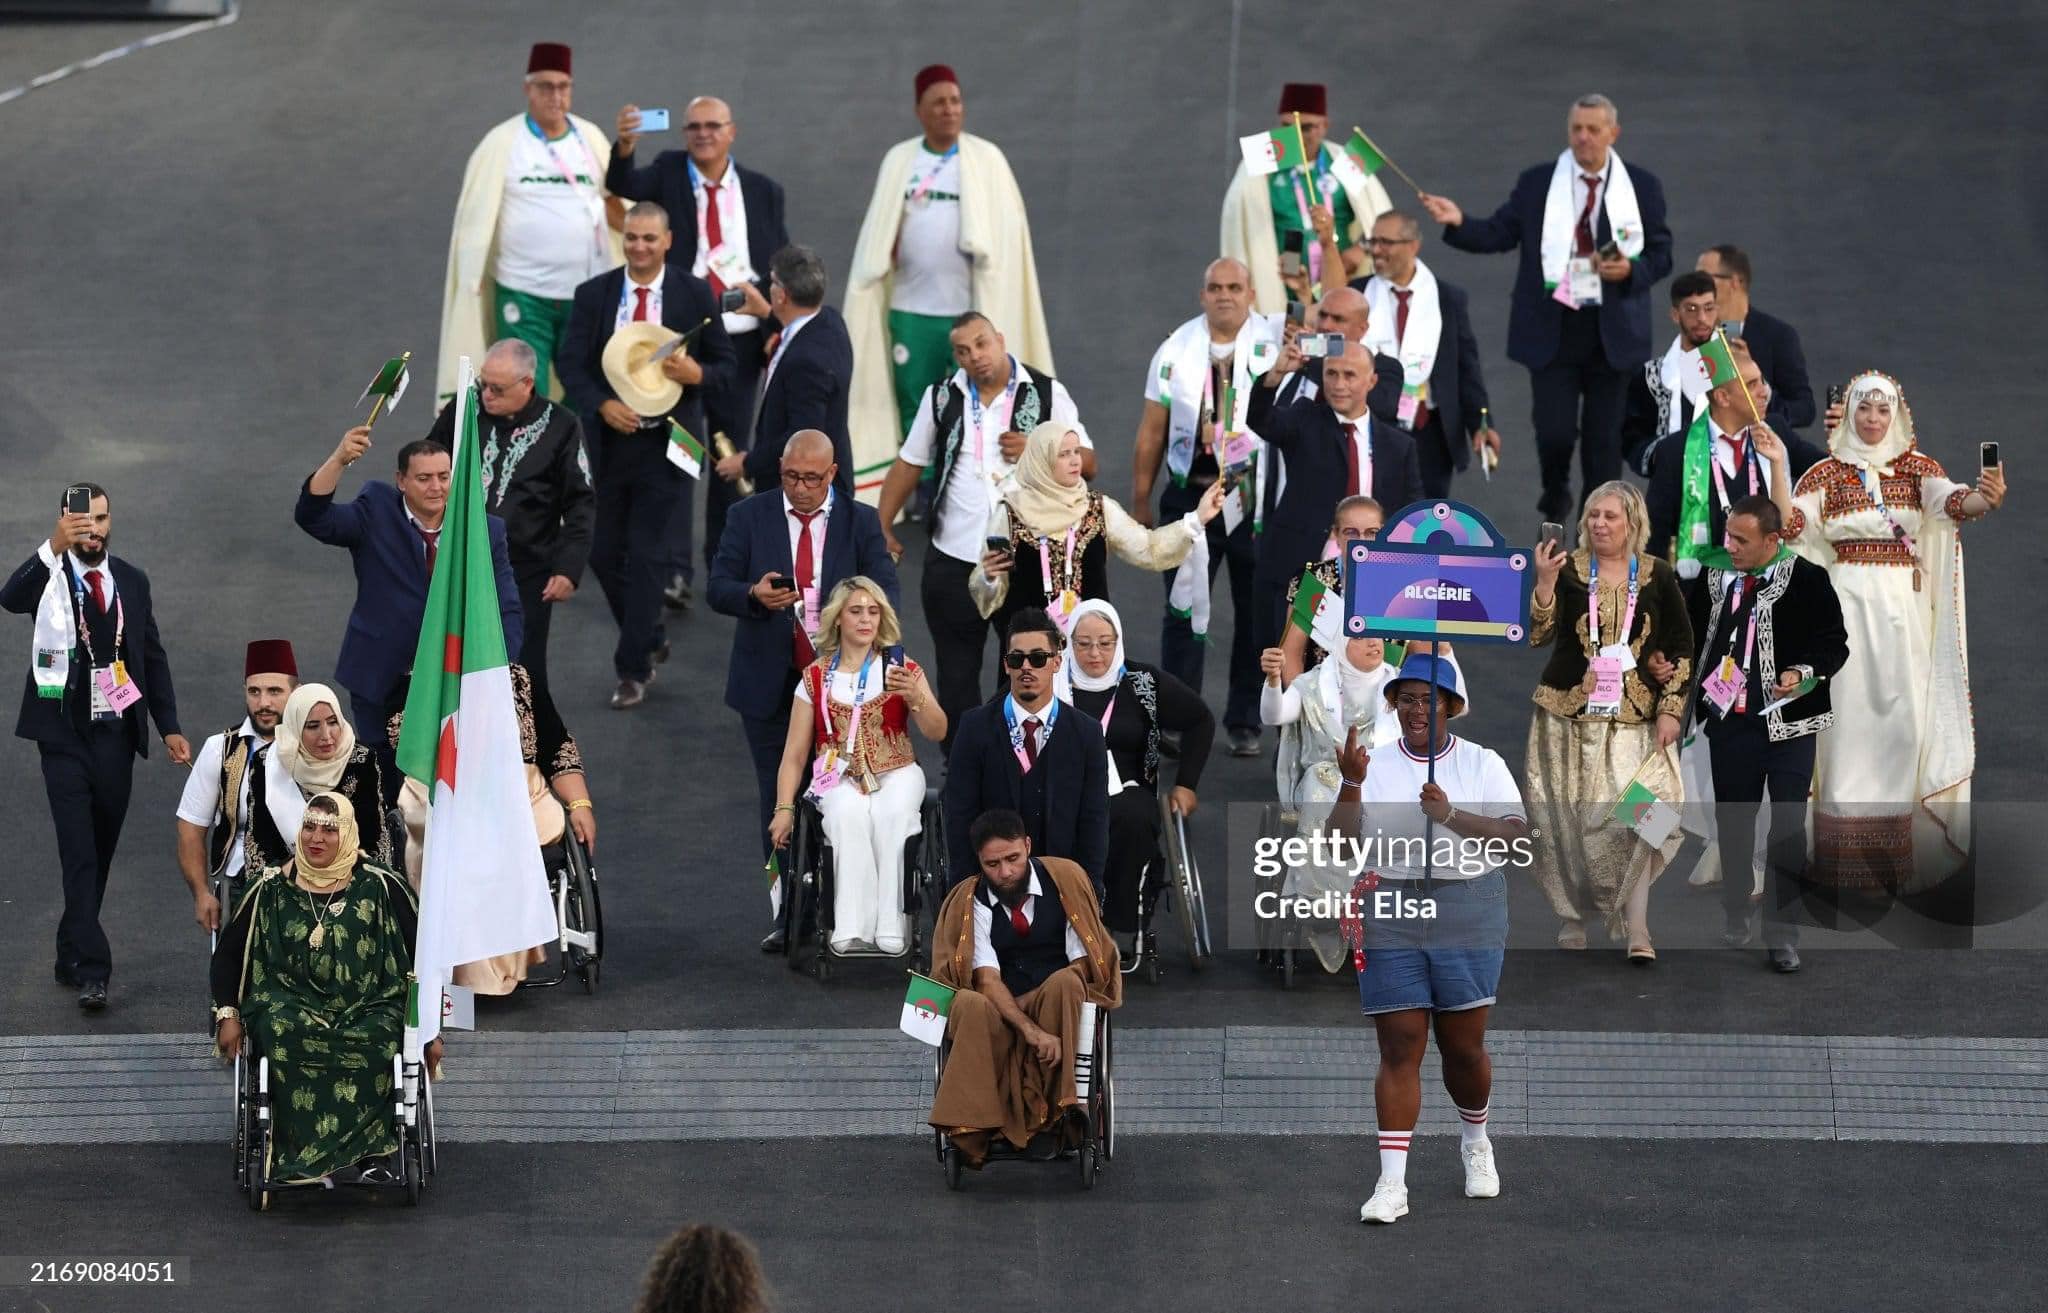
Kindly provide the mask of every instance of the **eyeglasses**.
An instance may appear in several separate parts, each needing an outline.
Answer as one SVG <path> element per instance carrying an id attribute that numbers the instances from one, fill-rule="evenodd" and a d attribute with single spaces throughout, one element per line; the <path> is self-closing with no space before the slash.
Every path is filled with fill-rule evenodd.
<path id="1" fill-rule="evenodd" d="M 544 95 L 565 96 L 569 94 L 572 88 L 572 82 L 566 81 L 529 81 L 527 85 L 533 90 Z"/>
<path id="2" fill-rule="evenodd" d="M 479 380 L 479 386 L 484 393 L 493 397 L 502 398 L 508 396 L 519 387 L 532 382 L 532 376 L 523 376 L 508 383 L 496 383 Z"/>
<path id="3" fill-rule="evenodd" d="M 1039 650 L 1027 652 L 1021 651 L 1009 651 L 1004 658 L 1004 665 L 1011 670 L 1020 670 L 1028 663 L 1034 670 L 1043 668 L 1056 658 L 1057 653 Z"/>
<path id="4" fill-rule="evenodd" d="M 829 475 L 821 473 L 784 470 L 781 474 L 782 483 L 789 486 L 800 486 L 806 488 L 817 488 L 826 482 Z"/>
<path id="5" fill-rule="evenodd" d="M 1075 651 L 1093 653 L 1097 652 L 1113 654 L 1118 644 L 1118 640 L 1113 638 L 1092 640 L 1084 639 L 1076 639 L 1073 644 Z"/>
<path id="6" fill-rule="evenodd" d="M 1432 693 L 1401 693 L 1394 697 L 1393 704 L 1397 709 L 1406 710 L 1427 709 L 1436 695 Z"/>
<path id="7" fill-rule="evenodd" d="M 1367 239 L 1364 244 L 1370 248 L 1379 249 L 1413 243 L 1419 243 L 1419 238 L 1389 238 L 1374 236 Z"/>
<path id="8" fill-rule="evenodd" d="M 689 122 L 684 125 L 684 130 L 688 133 L 701 135 L 715 133 L 731 125 L 729 120 L 722 122 Z"/>

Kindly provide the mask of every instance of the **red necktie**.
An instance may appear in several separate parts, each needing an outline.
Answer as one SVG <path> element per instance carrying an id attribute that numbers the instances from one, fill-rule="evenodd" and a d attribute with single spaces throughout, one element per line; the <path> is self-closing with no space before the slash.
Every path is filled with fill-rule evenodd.
<path id="1" fill-rule="evenodd" d="M 1038 750 L 1038 734 L 1041 724 L 1034 718 L 1026 720 L 1023 726 L 1024 748 L 1027 772 L 1035 766 Z"/>
<path id="2" fill-rule="evenodd" d="M 1363 491 L 1360 486 L 1361 470 L 1357 443 L 1356 424 L 1349 422 L 1342 422 L 1341 426 L 1344 436 L 1347 471 L 1347 496 L 1359 496 Z"/>
<path id="3" fill-rule="evenodd" d="M 90 588 L 95 614 L 102 616 L 106 614 L 106 607 L 102 576 L 98 571 L 87 571 L 86 580 Z"/>
<path id="4" fill-rule="evenodd" d="M 1587 186 L 1587 197 L 1578 221 L 1575 239 L 1575 255 L 1583 257 L 1591 256 L 1595 251 L 1594 230 L 1592 219 L 1595 200 L 1598 194 L 1600 179 L 1598 175 L 1581 174 L 1581 179 Z"/>
<path id="5" fill-rule="evenodd" d="M 805 513 L 792 509 L 789 513 L 799 521 L 799 530 L 794 558 L 794 576 L 800 593 L 807 593 L 815 584 L 815 565 L 810 530 L 811 523 L 822 511 Z M 816 655 L 803 623 L 804 601 L 798 602 L 799 618 L 793 629 L 793 659 L 799 668 L 809 665 Z"/>
<path id="6" fill-rule="evenodd" d="M 439 530 L 428 530 L 420 527 L 418 531 L 424 546 L 427 575 L 431 577 L 436 558 Z"/>
<path id="7" fill-rule="evenodd" d="M 706 212 L 704 230 L 705 251 L 715 251 L 723 244 L 722 221 L 719 208 L 719 194 L 722 183 L 707 181 L 703 182 L 706 190 Z M 722 294 L 725 288 L 718 275 L 707 266 L 706 279 L 714 294 Z"/>
<path id="8" fill-rule="evenodd" d="M 1413 289 L 1394 289 L 1394 294 L 1398 300 L 1397 317 L 1397 342 L 1405 347 L 1405 334 L 1409 319 L 1410 303 Z M 1429 408 L 1426 402 L 1418 400 L 1416 411 L 1410 427 L 1412 431 L 1419 432 L 1426 424 L 1429 414 Z"/>
<path id="9" fill-rule="evenodd" d="M 1012 927 L 1020 937 L 1027 936 L 1031 926 L 1031 922 L 1021 903 L 1008 909 Z"/>
<path id="10" fill-rule="evenodd" d="M 636 302 L 632 318 L 634 322 L 645 322 L 648 318 L 648 304 L 649 288 L 643 287 L 635 287 Z"/>

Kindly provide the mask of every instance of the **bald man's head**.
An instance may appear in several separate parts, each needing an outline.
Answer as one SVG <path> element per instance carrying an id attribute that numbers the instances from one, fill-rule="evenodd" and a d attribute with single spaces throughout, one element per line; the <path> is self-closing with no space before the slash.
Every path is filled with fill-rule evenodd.
<path id="1" fill-rule="evenodd" d="M 1368 322 L 1368 304 L 1364 294 L 1348 286 L 1340 286 L 1326 294 L 1318 306 L 1318 330 L 1327 333 L 1342 333 L 1349 342 L 1363 342 Z"/>
<path id="2" fill-rule="evenodd" d="M 684 132 L 686 149 L 700 170 L 715 178 L 721 177 L 736 135 L 736 126 L 729 105 L 718 97 L 700 96 L 690 101 L 685 110 Z"/>
<path id="3" fill-rule="evenodd" d="M 808 514 L 823 505 L 836 474 L 835 452 L 831 438 L 820 430 L 808 429 L 795 432 L 786 441 L 782 451 L 780 467 L 783 490 L 793 509 Z"/>
<path id="4" fill-rule="evenodd" d="M 1213 339 L 1218 341 L 1234 339 L 1248 317 L 1252 299 L 1251 278 L 1248 268 L 1237 260 L 1226 257 L 1212 261 L 1205 272 L 1201 302 Z"/>

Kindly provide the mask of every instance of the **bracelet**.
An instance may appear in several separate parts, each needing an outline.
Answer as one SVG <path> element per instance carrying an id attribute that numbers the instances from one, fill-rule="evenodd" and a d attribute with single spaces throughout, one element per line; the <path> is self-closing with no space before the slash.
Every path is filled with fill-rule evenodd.
<path id="1" fill-rule="evenodd" d="M 1352 780 L 1348 778 L 1342 777 L 1340 772 L 1340 781 L 1343 786 L 1361 790 L 1364 782 L 1362 777 L 1358 780 Z"/>
<path id="2" fill-rule="evenodd" d="M 579 810 L 594 809 L 592 801 L 586 797 L 569 801 L 566 805 L 566 809 L 571 812 Z"/>
<path id="3" fill-rule="evenodd" d="M 240 1016 L 238 1008 L 231 1006 L 220 1006 L 213 1009 L 213 1019 L 217 1029 L 220 1022 L 231 1019 L 239 1020 Z"/>
<path id="4" fill-rule="evenodd" d="M 1442 824 L 1449 826 L 1460 814 L 1455 805 L 1451 805 Z"/>
<path id="5" fill-rule="evenodd" d="M 794 814 L 797 809 L 793 803 L 777 803 L 773 809 L 773 813 L 777 813 L 786 811 Z"/>

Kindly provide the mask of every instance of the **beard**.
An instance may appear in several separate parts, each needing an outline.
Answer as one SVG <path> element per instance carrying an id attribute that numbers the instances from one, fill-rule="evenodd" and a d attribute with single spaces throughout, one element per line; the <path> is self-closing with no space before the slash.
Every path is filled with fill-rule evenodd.
<path id="1" fill-rule="evenodd" d="M 104 561 L 109 550 L 110 542 L 109 538 L 101 537 L 97 548 L 90 548 L 82 543 L 75 545 L 73 549 L 80 560 L 89 566 L 98 566 Z"/>

